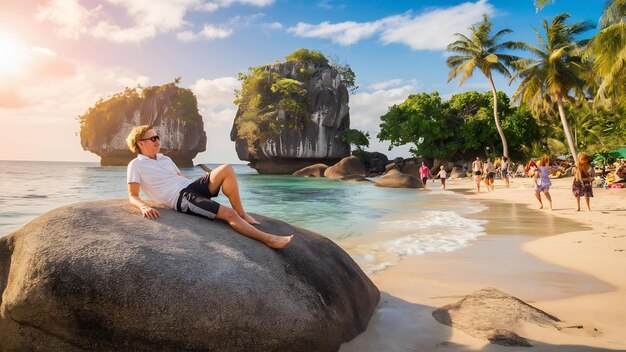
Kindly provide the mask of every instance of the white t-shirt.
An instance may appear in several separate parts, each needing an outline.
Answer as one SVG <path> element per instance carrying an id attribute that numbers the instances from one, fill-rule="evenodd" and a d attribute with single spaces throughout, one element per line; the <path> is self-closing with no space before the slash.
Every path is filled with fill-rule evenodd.
<path id="1" fill-rule="evenodd" d="M 447 178 L 447 172 L 444 170 L 440 170 L 438 174 L 439 177 L 443 179 Z"/>
<path id="2" fill-rule="evenodd" d="M 180 191 L 193 182 L 193 181 L 177 174 L 181 172 L 170 158 L 158 152 L 156 160 L 150 158 L 144 155 L 140 154 L 128 164 L 127 173 L 127 183 L 139 183 L 141 189 L 145 193 L 152 199 L 169 207 L 175 209 L 176 204 Z"/>

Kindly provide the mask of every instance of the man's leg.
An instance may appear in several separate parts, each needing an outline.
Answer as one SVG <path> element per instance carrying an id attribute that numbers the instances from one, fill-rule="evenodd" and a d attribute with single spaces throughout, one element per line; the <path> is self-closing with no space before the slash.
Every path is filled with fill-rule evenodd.
<path id="1" fill-rule="evenodd" d="M 288 236 L 278 236 L 266 233 L 254 227 L 241 217 L 239 215 L 235 210 L 222 205 L 219 208 L 216 218 L 217 219 L 227 222 L 235 231 L 245 236 L 259 241 L 272 248 L 280 249 L 286 247 L 292 239 L 294 235 Z"/>
<path id="2" fill-rule="evenodd" d="M 259 222 L 254 219 L 245 212 L 240 197 L 239 189 L 235 173 L 231 165 L 223 164 L 210 173 L 209 193 L 214 194 L 221 188 L 223 193 L 229 200 L 233 208 L 241 218 L 251 224 L 259 224 Z"/>

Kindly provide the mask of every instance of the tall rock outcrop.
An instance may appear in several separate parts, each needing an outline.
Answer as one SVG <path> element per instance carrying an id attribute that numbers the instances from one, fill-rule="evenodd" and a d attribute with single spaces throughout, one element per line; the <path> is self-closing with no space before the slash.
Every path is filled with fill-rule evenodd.
<path id="1" fill-rule="evenodd" d="M 100 100 L 84 114 L 80 116 L 81 128 L 80 134 L 83 149 L 93 152 L 101 157 L 101 165 L 113 165 L 124 166 L 136 156 L 127 149 L 125 140 L 132 128 L 139 125 L 152 125 L 161 138 L 161 152 L 171 157 L 176 164 L 181 167 L 188 167 L 193 166 L 193 158 L 200 152 L 206 149 L 206 134 L 204 130 L 202 117 L 198 112 L 196 96 L 188 89 L 177 87 L 175 83 L 171 83 L 161 86 L 146 87 L 140 90 L 127 88 L 124 92 L 119 93 L 106 100 Z"/>
<path id="2" fill-rule="evenodd" d="M 349 129 L 350 123 L 348 101 L 348 90 L 339 72 L 328 64 L 328 60 L 318 52 L 301 49 L 287 56 L 287 62 L 252 68 L 247 74 L 242 75 L 243 85 L 237 100 L 238 108 L 231 132 L 231 140 L 235 142 L 235 147 L 239 158 L 250 162 L 250 166 L 261 173 L 290 174 L 302 168 L 318 163 L 331 165 L 351 154 L 349 144 L 341 140 L 341 136 Z"/>

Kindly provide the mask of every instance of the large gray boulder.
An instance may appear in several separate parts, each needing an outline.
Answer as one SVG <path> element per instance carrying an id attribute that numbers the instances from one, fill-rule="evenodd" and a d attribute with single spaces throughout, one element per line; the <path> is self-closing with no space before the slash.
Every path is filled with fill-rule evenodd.
<path id="1" fill-rule="evenodd" d="M 180 167 L 193 167 L 193 159 L 198 153 L 206 150 L 207 137 L 204 129 L 202 117 L 198 112 L 197 101 L 195 96 L 189 89 L 177 87 L 173 82 L 162 86 L 145 87 L 141 90 L 137 89 L 127 89 L 123 92 L 119 93 L 104 101 L 99 101 L 84 114 L 80 117 L 81 127 L 80 136 L 83 149 L 95 153 L 101 157 L 101 165 L 110 165 L 125 166 L 136 156 L 126 147 L 126 138 L 134 126 L 142 125 L 152 125 L 161 139 L 161 152 L 171 158 Z"/>
<path id="2" fill-rule="evenodd" d="M 413 175 L 405 174 L 395 169 L 391 169 L 374 184 L 379 187 L 400 188 L 423 188 L 424 186 L 421 180 Z"/>
<path id="3" fill-rule="evenodd" d="M 364 176 L 366 171 L 364 164 L 360 160 L 354 156 L 350 156 L 345 158 L 344 158 L 337 163 L 327 168 L 324 173 L 324 177 L 328 178 L 337 179 L 350 175 L 359 175 Z"/>
<path id="4" fill-rule="evenodd" d="M 327 165 L 319 163 L 320 164 L 316 164 L 300 169 L 293 173 L 294 176 L 307 177 L 317 177 L 319 178 L 324 177 L 324 173 L 328 167 Z"/>
<path id="5" fill-rule="evenodd" d="M 379 299 L 379 291 L 346 253 L 325 237 L 271 218 L 256 215 L 260 229 L 283 235 L 294 234 L 294 241 L 284 250 L 271 249 L 256 241 L 236 233 L 225 223 L 163 209 L 159 220 L 146 220 L 124 200 L 79 203 L 49 211 L 10 235 L 0 237 L 0 351 L 307 351 L 333 351 L 365 329 Z"/>
<path id="6" fill-rule="evenodd" d="M 246 107 L 240 104 L 232 126 L 230 137 L 235 143 L 235 148 L 239 159 L 249 161 L 249 165 L 262 174 L 291 174 L 300 169 L 318 163 L 331 165 L 350 154 L 350 145 L 340 137 L 350 128 L 349 105 L 349 93 L 338 71 L 327 63 L 319 62 L 303 62 L 290 61 L 258 67 L 282 79 L 291 79 L 300 82 L 306 90 L 306 95 L 296 98 L 304 107 L 306 115 L 297 126 L 289 126 L 287 122 L 294 119 L 290 112 L 280 107 L 280 97 L 269 89 L 263 91 L 262 101 L 266 103 L 261 107 L 264 112 L 271 107 L 278 107 L 269 121 L 281 121 L 286 122 L 281 130 L 277 131 L 261 121 L 255 122 L 258 132 L 254 142 L 242 137 L 241 122 L 246 121 Z"/>

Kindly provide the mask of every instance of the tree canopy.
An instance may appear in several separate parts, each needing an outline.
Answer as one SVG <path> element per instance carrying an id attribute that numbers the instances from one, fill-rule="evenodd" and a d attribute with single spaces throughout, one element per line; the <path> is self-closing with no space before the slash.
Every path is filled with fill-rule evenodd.
<path id="1" fill-rule="evenodd" d="M 499 146 L 499 136 L 491 112 L 493 105 L 493 95 L 489 92 L 481 93 L 474 91 L 454 95 L 447 101 L 443 101 L 437 92 L 410 95 L 404 102 L 391 106 L 386 114 L 381 117 L 381 130 L 377 137 L 382 141 L 390 141 L 392 147 L 408 144 L 412 145 L 411 151 L 414 155 L 445 160 L 469 158 L 477 155 L 484 156 L 493 154 Z M 540 140 L 539 127 L 528 109 L 510 106 L 508 96 L 502 92 L 498 92 L 498 101 L 502 108 L 503 131 L 511 141 L 513 157 L 525 158 L 524 150 L 530 150 L 530 145 Z"/>

